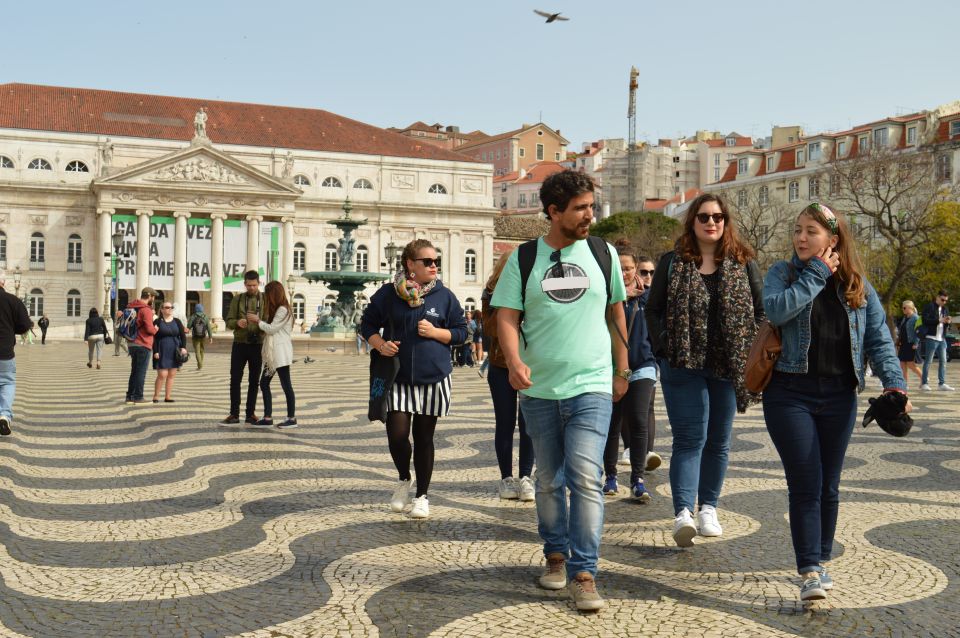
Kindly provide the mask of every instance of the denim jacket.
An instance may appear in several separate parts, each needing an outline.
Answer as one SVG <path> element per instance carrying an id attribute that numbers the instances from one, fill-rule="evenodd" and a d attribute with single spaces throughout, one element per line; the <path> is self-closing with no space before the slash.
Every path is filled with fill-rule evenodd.
<path id="1" fill-rule="evenodd" d="M 767 317 L 771 323 L 781 329 L 782 350 L 774 370 L 790 373 L 806 373 L 808 369 L 808 355 L 811 339 L 810 319 L 814 300 L 825 285 L 831 274 L 828 266 L 819 258 L 812 258 L 806 265 L 794 255 L 791 261 L 794 273 L 786 261 L 774 263 L 764 279 L 763 302 Z M 906 385 L 886 323 L 884 310 L 872 285 L 865 280 L 866 306 L 854 309 L 848 305 L 841 290 L 836 291 L 847 313 L 850 333 L 851 354 L 858 381 L 858 391 L 863 391 L 865 384 L 864 360 L 868 358 L 874 371 L 882 381 L 884 388 L 906 390 Z"/>

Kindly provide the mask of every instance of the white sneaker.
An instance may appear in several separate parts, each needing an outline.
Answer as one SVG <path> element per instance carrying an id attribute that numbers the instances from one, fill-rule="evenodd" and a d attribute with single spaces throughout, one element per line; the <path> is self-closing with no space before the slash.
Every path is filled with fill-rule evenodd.
<path id="1" fill-rule="evenodd" d="M 645 461 L 645 471 L 650 472 L 658 468 L 662 463 L 662 458 L 656 453 L 651 451 L 647 453 Z"/>
<path id="2" fill-rule="evenodd" d="M 673 536 L 675 541 L 679 547 L 690 547 L 694 545 L 693 540 L 697 533 L 697 529 L 692 516 L 688 509 L 684 508 L 675 518 Z"/>
<path id="3" fill-rule="evenodd" d="M 411 518 L 421 519 L 425 519 L 429 517 L 429 505 L 427 496 L 423 496 L 421 497 L 416 497 L 412 500 L 413 506 L 410 512 Z"/>
<path id="4" fill-rule="evenodd" d="M 920 390 L 926 392 L 928 392 L 932 390 L 932 389 L 929 384 L 925 384 L 920 385 Z"/>
<path id="5" fill-rule="evenodd" d="M 939 391 L 954 391 L 955 389 L 951 386 L 947 385 L 949 384 L 944 383 L 939 385 L 938 388 Z"/>
<path id="6" fill-rule="evenodd" d="M 697 515 L 697 523 L 699 530 L 699 534 L 706 537 L 718 537 L 722 535 L 722 528 L 718 522 L 716 510 L 714 506 L 706 505 L 702 505 Z"/>
<path id="7" fill-rule="evenodd" d="M 523 502 L 535 501 L 535 486 L 533 480 L 528 476 L 521 477 L 519 485 L 519 500 Z"/>
<path id="8" fill-rule="evenodd" d="M 390 504 L 391 510 L 395 512 L 402 512 L 405 507 L 411 502 L 409 493 L 411 484 L 411 481 L 409 480 L 400 481 L 398 486 L 394 492 Z"/>
<path id="9" fill-rule="evenodd" d="M 512 477 L 506 477 L 499 482 L 499 499 L 509 500 L 518 499 L 519 495 L 518 486 L 516 480 Z"/>
<path id="10" fill-rule="evenodd" d="M 623 453 L 618 463 L 620 465 L 630 465 L 630 452 L 629 448 L 625 448 Z"/>

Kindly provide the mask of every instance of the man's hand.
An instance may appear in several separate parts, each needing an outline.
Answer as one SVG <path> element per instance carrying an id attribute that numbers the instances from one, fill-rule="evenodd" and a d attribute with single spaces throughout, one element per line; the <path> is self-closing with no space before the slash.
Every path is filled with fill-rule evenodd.
<path id="1" fill-rule="evenodd" d="M 618 376 L 614 376 L 613 381 L 613 401 L 617 402 L 623 398 L 626 393 L 630 383 L 622 377 Z"/>
<path id="2" fill-rule="evenodd" d="M 530 388 L 533 385 L 530 377 L 530 368 L 520 360 L 512 364 L 508 363 L 509 381 L 512 387 L 516 390 L 522 390 Z"/>
<path id="3" fill-rule="evenodd" d="M 245 319 L 241 319 L 237 320 L 237 326 L 240 328 L 246 328 L 247 326 L 247 320 Z"/>

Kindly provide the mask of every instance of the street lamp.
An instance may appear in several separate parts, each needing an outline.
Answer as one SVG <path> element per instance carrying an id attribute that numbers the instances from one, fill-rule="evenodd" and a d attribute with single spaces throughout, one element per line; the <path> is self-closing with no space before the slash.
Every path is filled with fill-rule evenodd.
<path id="1" fill-rule="evenodd" d="M 296 279 L 292 271 L 288 276 L 286 280 L 286 286 L 288 295 L 291 301 L 293 297 L 295 291 L 295 287 Z"/>
<path id="2" fill-rule="evenodd" d="M 103 279 L 105 295 L 103 313 L 106 318 L 110 311 L 110 292 L 112 285 L 113 277 L 109 268 L 103 272 Z"/>
<path id="3" fill-rule="evenodd" d="M 19 290 L 21 285 L 22 273 L 21 268 L 18 264 L 14 272 L 15 297 L 16 295 L 19 299 Z"/>
<path id="4" fill-rule="evenodd" d="M 397 267 L 396 263 L 400 250 L 398 246 L 391 241 L 385 246 L 385 253 L 387 260 L 388 267 L 395 271 Z"/>
<path id="5" fill-rule="evenodd" d="M 110 314 L 110 320 L 115 322 L 119 293 L 119 276 L 117 264 L 121 249 L 123 245 L 124 235 L 121 231 L 117 230 L 112 235 L 111 239 L 114 252 L 112 257 L 111 272 L 111 288 L 115 289 L 114 295 L 105 303 L 109 303 L 112 310 Z"/>

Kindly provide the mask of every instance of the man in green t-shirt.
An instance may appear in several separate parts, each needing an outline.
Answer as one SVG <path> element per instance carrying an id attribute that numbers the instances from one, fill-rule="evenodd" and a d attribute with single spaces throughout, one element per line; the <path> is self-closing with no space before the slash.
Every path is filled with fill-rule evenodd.
<path id="1" fill-rule="evenodd" d="M 593 218 L 594 184 L 587 175 L 567 170 L 548 177 L 541 187 L 540 198 L 551 225 L 547 235 L 537 240 L 537 254 L 522 294 L 519 249 L 511 255 L 496 286 L 490 305 L 498 308 L 498 332 L 512 387 L 521 392 L 520 404 L 536 457 L 536 503 L 547 568 L 539 582 L 546 589 L 562 589 L 565 585 L 579 610 L 595 610 L 604 606 L 595 584 L 604 509 L 601 487 L 604 451 L 613 402 L 620 399 L 628 388 L 626 329 L 622 303 L 626 296 L 617 253 L 607 244 L 611 256 L 608 291 L 602 266 L 586 241 Z M 521 311 L 523 315 L 522 345 L 520 335 Z M 570 491 L 569 509 L 566 493 Z"/>

